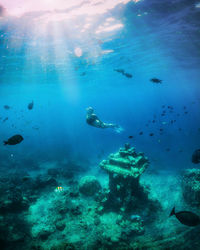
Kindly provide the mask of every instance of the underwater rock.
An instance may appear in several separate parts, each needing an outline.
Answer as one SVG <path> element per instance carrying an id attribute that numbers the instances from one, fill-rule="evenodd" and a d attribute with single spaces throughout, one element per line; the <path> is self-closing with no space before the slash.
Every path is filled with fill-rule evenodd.
<path id="1" fill-rule="evenodd" d="M 74 204 L 72 203 L 70 210 L 71 214 L 74 215 L 81 215 L 82 213 L 81 208 L 78 204 Z"/>
<path id="2" fill-rule="evenodd" d="M 186 202 L 194 206 L 200 206 L 200 169 L 188 169 L 184 171 L 182 181 L 183 196 Z"/>
<path id="3" fill-rule="evenodd" d="M 0 197 L 0 213 L 4 214 L 11 213 L 16 213 L 21 212 L 28 209 L 30 204 L 27 198 L 23 196 L 21 190 L 17 190 L 17 189 L 14 191 L 10 190 L 6 193 Z"/>
<path id="4" fill-rule="evenodd" d="M 65 226 L 65 222 L 61 221 L 57 221 L 59 222 L 56 222 L 56 229 L 60 230 L 58 231 L 63 231 L 66 225 Z"/>
<path id="5" fill-rule="evenodd" d="M 82 177 L 79 183 L 79 191 L 83 194 L 87 196 L 92 196 L 96 194 L 96 193 L 100 191 L 101 187 L 101 186 L 97 179 L 95 178 L 97 177 L 91 176 L 86 176 Z"/>
<path id="6" fill-rule="evenodd" d="M 127 241 L 132 236 L 136 235 L 140 235 L 144 233 L 144 229 L 143 222 L 141 221 L 133 222 L 129 220 L 123 219 L 122 216 L 117 213 L 109 212 L 110 213 L 106 213 L 100 217 L 101 223 L 99 227 L 98 225 L 97 231 L 101 236 L 101 241 L 103 245 L 107 245 L 111 247 L 108 249 L 119 249 L 114 245 L 119 243 L 124 240 Z"/>
<path id="7" fill-rule="evenodd" d="M 60 243 L 59 245 L 51 247 L 51 249 L 49 250 L 76 250 L 75 246 L 71 243 L 70 243 L 62 242 L 64 243 Z"/>
<path id="8" fill-rule="evenodd" d="M 54 168 L 50 168 L 50 170 L 49 168 L 47 172 L 48 174 L 48 175 L 54 178 L 58 177 L 60 174 L 60 169 Z"/>
<path id="9" fill-rule="evenodd" d="M 76 186 L 72 186 L 70 189 L 69 194 L 69 196 L 74 198 L 79 196 L 79 191 L 77 187 Z"/>
<path id="10" fill-rule="evenodd" d="M 55 179 L 51 177 L 45 176 L 41 176 L 41 175 L 37 177 L 36 180 L 35 184 L 37 187 L 37 189 L 42 189 L 48 187 L 56 187 L 58 184 L 56 180 L 57 179 Z"/>
<path id="11" fill-rule="evenodd" d="M 40 232 L 38 236 L 39 236 L 39 237 L 42 241 L 46 241 L 51 234 L 52 232 L 48 230 L 42 230 L 44 231 Z"/>

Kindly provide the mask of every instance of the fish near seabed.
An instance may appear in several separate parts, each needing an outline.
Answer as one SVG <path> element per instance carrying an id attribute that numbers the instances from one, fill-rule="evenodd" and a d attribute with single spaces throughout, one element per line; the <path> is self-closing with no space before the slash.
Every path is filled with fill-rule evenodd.
<path id="1" fill-rule="evenodd" d="M 6 141 L 4 141 L 4 145 L 14 145 L 18 144 L 23 141 L 23 137 L 20 135 L 15 135 L 11 137 Z"/>
<path id="2" fill-rule="evenodd" d="M 192 163 L 196 164 L 200 163 L 200 149 L 198 149 L 194 151 L 192 155 Z"/>
<path id="3" fill-rule="evenodd" d="M 28 104 L 28 109 L 31 110 L 33 109 L 34 104 L 33 100 L 32 102 Z"/>
<path id="4" fill-rule="evenodd" d="M 200 225 L 200 217 L 194 213 L 193 212 L 185 211 L 181 211 L 176 213 L 175 211 L 175 207 L 174 207 L 171 212 L 170 215 L 171 216 L 175 215 L 176 217 L 182 224 L 193 227 L 194 226 Z"/>

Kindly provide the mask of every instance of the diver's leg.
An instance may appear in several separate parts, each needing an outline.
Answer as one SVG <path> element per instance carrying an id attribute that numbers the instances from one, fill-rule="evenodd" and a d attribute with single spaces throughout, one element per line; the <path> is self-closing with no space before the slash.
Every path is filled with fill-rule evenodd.
<path id="1" fill-rule="evenodd" d="M 109 123 L 102 123 L 101 127 L 102 125 L 102 128 L 116 128 L 120 126 L 115 124 Z"/>

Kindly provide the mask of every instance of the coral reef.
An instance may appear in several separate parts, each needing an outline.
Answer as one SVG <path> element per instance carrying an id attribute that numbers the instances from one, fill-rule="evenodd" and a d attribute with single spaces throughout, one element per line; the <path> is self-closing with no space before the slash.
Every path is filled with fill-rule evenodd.
<path id="1" fill-rule="evenodd" d="M 144 172 L 149 163 L 147 158 L 141 153 L 137 153 L 127 144 L 116 153 L 112 155 L 107 160 L 100 163 L 102 170 L 98 166 L 90 172 L 72 170 L 75 165 L 70 163 L 71 168 L 68 175 L 64 165 L 56 163 L 47 164 L 43 171 L 38 171 L 33 175 L 26 171 L 17 172 L 0 178 L 0 243 L 1 249 L 10 250 L 38 250 L 113 249 L 164 249 L 168 247 L 179 250 L 181 244 L 195 248 L 199 242 L 196 230 L 186 229 L 177 220 L 168 218 L 168 210 L 175 204 L 180 207 L 183 203 L 179 203 L 181 195 L 181 189 L 178 185 L 177 176 L 170 176 L 166 172 L 161 176 L 157 174 L 153 174 L 149 171 Z M 184 177 L 187 184 L 191 182 L 197 191 L 199 171 L 189 170 Z M 173 240 L 176 235 L 176 241 Z"/>
<path id="2" fill-rule="evenodd" d="M 142 219 L 139 217 L 135 217 L 128 219 L 114 212 L 110 212 L 100 215 L 98 212 L 99 204 L 93 199 L 85 199 L 81 194 L 74 198 L 70 198 L 71 189 L 70 187 L 65 189 L 65 191 L 58 193 L 53 192 L 48 194 L 48 196 L 44 195 L 39 199 L 30 207 L 28 215 L 28 221 L 32 224 L 31 235 L 35 241 L 40 242 L 40 246 L 47 250 L 46 245 L 48 241 L 48 249 L 55 249 L 56 244 L 55 237 L 59 237 L 60 242 L 71 244 L 75 249 L 97 249 L 97 246 L 117 246 L 120 242 L 125 240 L 129 241 L 131 237 L 144 233 L 144 227 Z M 89 179 L 96 179 L 92 175 Z M 87 241 L 84 240 L 87 234 Z M 47 199 L 48 201 L 48 207 L 47 204 Z"/>
<path id="3" fill-rule="evenodd" d="M 91 176 L 85 176 L 81 178 L 79 185 L 79 191 L 83 194 L 87 196 L 92 196 L 99 192 L 101 188 L 101 185 L 100 184 L 96 178 L 97 177 Z"/>
<path id="4" fill-rule="evenodd" d="M 183 174 L 182 183 L 183 192 L 183 196 L 186 202 L 191 205 L 200 207 L 200 169 L 186 169 Z"/>

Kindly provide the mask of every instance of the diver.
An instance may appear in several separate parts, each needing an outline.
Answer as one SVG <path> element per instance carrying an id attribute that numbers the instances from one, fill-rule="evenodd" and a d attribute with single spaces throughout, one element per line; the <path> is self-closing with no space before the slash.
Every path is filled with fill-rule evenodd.
<path id="1" fill-rule="evenodd" d="M 91 107 L 89 107 L 85 110 L 87 110 L 86 122 L 90 125 L 98 128 L 114 128 L 114 130 L 118 133 L 122 132 L 123 130 L 119 125 L 110 123 L 105 123 L 100 120 L 94 112 L 94 109 Z"/>

